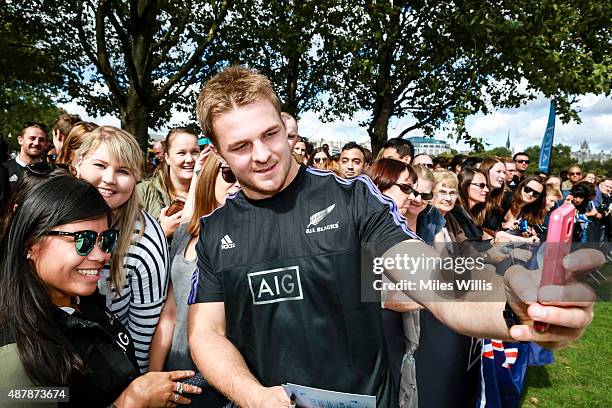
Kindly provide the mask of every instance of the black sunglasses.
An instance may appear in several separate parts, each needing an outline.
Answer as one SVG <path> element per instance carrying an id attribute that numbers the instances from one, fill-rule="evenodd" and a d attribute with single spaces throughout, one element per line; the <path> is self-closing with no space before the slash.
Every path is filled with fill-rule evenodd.
<path id="1" fill-rule="evenodd" d="M 237 180 L 235 176 L 231 170 L 230 167 L 222 166 L 218 169 L 221 173 L 223 180 L 228 183 L 231 184 L 235 183 Z"/>
<path id="2" fill-rule="evenodd" d="M 427 163 L 421 163 L 419 164 L 421 167 L 425 167 L 429 169 L 433 169 L 433 164 Z"/>
<path id="3" fill-rule="evenodd" d="M 75 242 L 75 248 L 78 255 L 83 256 L 87 256 L 93 249 L 98 240 L 100 241 L 99 245 L 102 251 L 106 253 L 111 253 L 115 247 L 119 234 L 118 230 L 110 229 L 100 233 L 90 230 L 71 232 L 59 231 L 51 230 L 53 231 L 48 231 L 46 235 L 53 236 L 70 236 L 74 238 Z"/>
<path id="4" fill-rule="evenodd" d="M 583 173 L 579 172 L 573 172 L 568 174 L 571 176 L 578 175 L 580 175 Z"/>
<path id="5" fill-rule="evenodd" d="M 43 176 L 47 175 L 51 173 L 58 168 L 63 170 L 70 171 L 70 166 L 66 164 L 58 163 L 41 162 L 38 162 L 27 165 L 25 168 L 30 172 L 36 175 Z"/>
<path id="6" fill-rule="evenodd" d="M 314 160 L 314 162 L 318 163 L 322 163 L 326 161 L 328 159 L 324 158 L 318 158 L 316 157 L 312 160 Z"/>
<path id="7" fill-rule="evenodd" d="M 524 186 L 523 188 L 525 193 L 527 194 L 531 194 L 534 198 L 537 198 L 541 196 L 542 194 L 542 192 L 537 191 L 532 188 L 528 186 Z"/>
<path id="8" fill-rule="evenodd" d="M 530 160 L 516 160 L 516 163 L 527 164 L 531 163 L 530 162 Z"/>
<path id="9" fill-rule="evenodd" d="M 431 200 L 433 197 L 433 193 L 422 193 L 418 191 L 411 186 L 406 184 L 394 184 L 399 187 L 402 192 L 407 195 L 414 194 L 415 198 L 419 196 L 424 200 Z"/>
<path id="10" fill-rule="evenodd" d="M 487 185 L 487 184 L 483 182 L 481 183 L 469 183 L 472 185 L 476 186 L 481 189 L 484 189 Z"/>

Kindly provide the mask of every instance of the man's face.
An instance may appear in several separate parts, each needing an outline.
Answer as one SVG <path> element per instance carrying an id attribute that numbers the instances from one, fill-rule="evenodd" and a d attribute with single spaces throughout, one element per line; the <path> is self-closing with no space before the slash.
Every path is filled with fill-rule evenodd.
<path id="1" fill-rule="evenodd" d="M 47 145 L 46 133 L 41 129 L 34 127 L 29 127 L 24 129 L 23 134 L 18 137 L 18 142 L 21 147 L 21 152 L 22 156 L 26 156 L 34 160 L 39 159 L 43 151 L 46 149 Z"/>
<path id="2" fill-rule="evenodd" d="M 574 184 L 579 182 L 582 178 L 582 173 L 580 168 L 578 167 L 572 167 L 569 169 L 568 176 L 570 181 Z"/>
<path id="3" fill-rule="evenodd" d="M 286 127 L 286 131 L 289 145 L 291 150 L 293 150 L 297 142 L 298 132 L 298 126 L 296 120 L 292 117 L 286 116 L 285 123 Z"/>
<path id="4" fill-rule="evenodd" d="M 155 143 L 154 145 L 153 143 L 152 149 L 155 156 L 160 162 L 164 159 L 164 150 L 161 144 L 159 143 Z"/>
<path id="5" fill-rule="evenodd" d="M 254 199 L 261 199 L 273 196 L 286 187 L 293 179 L 290 175 L 296 174 L 299 168 L 292 158 L 288 143 L 286 130 L 279 113 L 269 100 L 260 98 L 253 103 L 237 107 L 227 112 L 217 115 L 213 121 L 213 127 L 217 138 L 216 145 L 212 147 L 214 152 L 222 158 L 229 166 L 248 197 Z"/>
<path id="6" fill-rule="evenodd" d="M 363 172 L 364 168 L 364 163 L 365 159 L 364 156 L 360 150 L 355 148 L 356 149 L 351 149 L 342 151 L 340 156 L 339 165 L 339 169 L 342 177 L 347 178 L 353 178 L 359 176 Z"/>
<path id="7" fill-rule="evenodd" d="M 507 182 L 511 182 L 513 178 L 516 173 L 516 165 L 514 162 L 508 163 L 508 162 L 503 164 L 505 164 L 505 181 Z"/>
<path id="8" fill-rule="evenodd" d="M 520 172 L 524 172 L 527 168 L 529 164 L 529 157 L 525 155 L 517 155 L 515 159 L 516 166 L 516 170 Z"/>
<path id="9" fill-rule="evenodd" d="M 604 194 L 608 194 L 612 193 L 612 180 L 605 180 L 601 183 L 600 184 L 600 189 Z"/>
<path id="10" fill-rule="evenodd" d="M 401 161 L 407 164 L 410 164 L 412 158 L 408 155 L 401 158 L 395 147 L 389 147 L 384 149 L 383 154 L 383 158 L 393 159 L 396 160 Z"/>

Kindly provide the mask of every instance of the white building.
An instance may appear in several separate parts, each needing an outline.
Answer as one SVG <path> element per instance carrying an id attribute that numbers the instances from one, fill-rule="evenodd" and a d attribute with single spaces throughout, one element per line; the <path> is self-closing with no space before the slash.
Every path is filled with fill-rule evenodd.
<path id="1" fill-rule="evenodd" d="M 417 136 L 413 137 L 404 138 L 411 142 L 414 148 L 415 155 L 424 153 L 428 155 L 433 157 L 438 156 L 445 153 L 450 153 L 451 149 L 449 143 L 429 137 L 424 137 Z"/>

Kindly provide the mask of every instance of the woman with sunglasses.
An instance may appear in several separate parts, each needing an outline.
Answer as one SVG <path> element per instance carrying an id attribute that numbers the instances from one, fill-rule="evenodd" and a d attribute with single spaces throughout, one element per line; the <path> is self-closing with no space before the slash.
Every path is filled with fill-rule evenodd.
<path id="1" fill-rule="evenodd" d="M 159 224 L 152 216 L 142 210 L 135 188 L 137 182 L 140 177 L 143 163 L 143 154 L 137 142 L 129 133 L 111 126 L 102 126 L 87 134 L 75 155 L 76 159 L 75 167 L 78 176 L 96 187 L 112 210 L 113 220 L 112 225 L 120 231 L 120 238 L 109 264 L 104 266 L 99 284 L 99 291 L 106 296 L 108 307 L 114 312 L 129 331 L 136 344 L 136 357 L 141 371 L 146 372 L 148 368 L 149 348 L 166 296 L 167 287 L 168 251 L 164 233 Z"/>
<path id="2" fill-rule="evenodd" d="M 164 373 L 151 373 L 140 376 L 134 354 L 135 344 L 127 331 L 104 306 L 104 300 L 96 292 L 101 270 L 117 243 L 118 231 L 111 228 L 111 210 L 97 190 L 88 183 L 76 179 L 65 171 L 59 170 L 38 181 L 16 207 L 10 226 L 1 243 L 3 261 L 0 267 L 0 381 L 2 390 L 36 387 L 68 387 L 70 406 L 86 406 L 105 407 L 114 403 L 117 407 L 138 406 L 165 406 L 188 403 L 187 399 L 174 391 L 200 393 L 200 388 L 175 382 L 194 373 L 187 371 Z"/>
<path id="3" fill-rule="evenodd" d="M 442 240 L 442 237 L 439 235 L 444 224 L 444 220 L 436 208 L 430 204 L 433 197 L 433 189 L 435 182 L 433 174 L 427 167 L 418 164 L 411 166 L 417 175 L 417 181 L 414 187 L 414 198 L 408 207 L 406 213 L 406 217 L 409 228 L 413 230 L 424 240 L 429 243 Z"/>
<path id="4" fill-rule="evenodd" d="M 519 220 L 526 220 L 528 224 L 532 228 L 543 224 L 547 211 L 545 191 L 545 182 L 540 176 L 528 176 L 518 185 L 513 195 L 512 202 L 510 208 L 505 215 L 504 221 L 507 223 Z"/>
<path id="5" fill-rule="evenodd" d="M 171 266 L 171 282 L 167 300 L 161 315 L 157 330 L 152 345 L 151 352 L 150 369 L 154 371 L 171 370 L 197 370 L 189 352 L 187 337 L 188 298 L 191 290 L 191 278 L 196 267 L 196 255 L 195 248 L 200 232 L 200 218 L 211 213 L 225 202 L 226 197 L 237 192 L 240 187 L 234 175 L 228 166 L 222 164 L 215 155 L 210 154 L 205 160 L 195 186 L 195 199 L 192 216 L 189 222 L 181 225 L 174 234 L 170 252 Z M 226 399 L 213 389 L 208 387 L 202 395 L 193 400 L 197 406 L 209 408 L 223 406 L 227 403 Z M 196 379 L 201 379 L 201 375 L 197 374 Z"/>
<path id="6" fill-rule="evenodd" d="M 165 140 L 166 149 L 165 158 L 158 166 L 152 178 L 138 184 L 136 190 L 145 210 L 159 221 L 166 236 L 170 237 L 178 227 L 182 216 L 182 212 L 194 173 L 194 168 L 200 152 L 197 133 L 189 128 L 178 127 L 170 130 Z M 170 213 L 166 213 L 173 202 L 178 211 Z"/>
<path id="7" fill-rule="evenodd" d="M 323 170 L 329 170 L 328 163 L 329 157 L 327 151 L 321 147 L 317 147 L 313 152 L 310 157 L 308 161 L 308 166 Z"/>

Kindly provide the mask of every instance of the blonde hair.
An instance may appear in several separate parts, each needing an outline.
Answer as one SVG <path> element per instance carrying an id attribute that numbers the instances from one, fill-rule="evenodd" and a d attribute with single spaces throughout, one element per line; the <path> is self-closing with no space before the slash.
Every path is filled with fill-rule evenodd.
<path id="1" fill-rule="evenodd" d="M 457 190 L 459 189 L 459 184 L 457 176 L 454 172 L 448 170 L 442 169 L 437 170 L 433 171 L 433 176 L 435 181 L 434 186 L 438 184 L 444 187 L 451 188 Z"/>
<path id="2" fill-rule="evenodd" d="M 281 118 L 281 104 L 268 79 L 254 70 L 249 69 L 239 66 L 230 66 L 211 78 L 203 87 L 198 96 L 196 110 L 198 119 L 205 135 L 216 145 L 218 140 L 213 128 L 213 121 L 214 117 L 238 107 L 251 104 L 261 97 L 270 101 Z"/>
<path id="3" fill-rule="evenodd" d="M 425 167 L 417 164 L 418 165 L 410 165 L 413 170 L 414 170 L 418 177 L 419 178 L 426 180 L 432 183 L 432 187 L 435 187 L 436 182 L 432 171 Z"/>
<path id="4" fill-rule="evenodd" d="M 131 170 L 138 182 L 142 174 L 143 162 L 143 154 L 135 138 L 126 131 L 110 126 L 101 126 L 86 134 L 79 149 L 76 151 L 74 164 L 75 168 L 79 160 L 86 158 L 103 145 L 108 149 L 109 155 L 123 166 Z M 116 292 L 120 294 L 126 278 L 122 261 L 128 252 L 130 246 L 142 237 L 146 223 L 141 211 L 141 204 L 134 189 L 128 201 L 118 208 L 117 214 L 114 218 L 114 227 L 119 230 L 119 239 L 111 259 L 110 270 L 112 282 Z M 133 234 L 137 223 L 141 228 L 136 235 Z"/>

